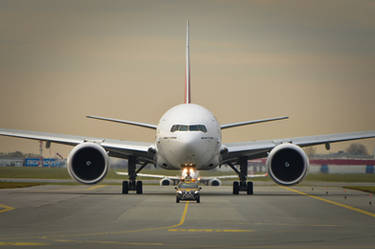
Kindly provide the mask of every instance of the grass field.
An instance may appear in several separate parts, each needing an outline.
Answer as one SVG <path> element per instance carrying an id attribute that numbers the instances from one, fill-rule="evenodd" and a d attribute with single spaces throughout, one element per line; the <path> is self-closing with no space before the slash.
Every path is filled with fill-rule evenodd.
<path id="1" fill-rule="evenodd" d="M 304 181 L 312 181 L 333 182 L 349 182 L 347 183 L 354 182 L 375 182 L 375 174 L 310 174 L 305 177 Z"/>
<path id="2" fill-rule="evenodd" d="M 0 178 L 12 178 L 17 179 L 21 178 L 32 179 L 47 179 L 70 180 L 71 178 L 66 168 L 38 168 L 16 167 L 0 167 Z M 375 174 L 308 174 L 302 184 L 312 182 L 342 182 L 350 184 L 356 182 L 375 182 Z M 79 185 L 79 182 L 72 182 L 0 182 L 0 189 L 7 188 L 18 188 L 35 186 L 40 185 Z M 175 176 L 179 176 L 181 173 L 177 170 L 174 171 L 161 169 L 157 169 L 155 170 L 143 170 L 142 173 Z M 226 172 L 211 170 L 213 171 L 200 171 L 200 176 L 210 176 L 231 175 L 235 172 Z M 114 170 L 110 169 L 105 179 L 106 180 L 125 180 L 127 176 L 120 176 L 116 174 Z M 347 188 L 375 193 L 375 187 L 367 186 L 347 186 L 344 188 Z M 255 178 L 251 181 L 272 181 L 271 177 L 265 177 L 263 178 Z M 108 182 L 108 181 L 103 184 L 114 185 L 119 185 L 119 182 Z M 155 178 L 138 177 L 139 180 L 147 180 L 151 179 L 155 180 Z M 154 185 L 158 183 L 150 183 Z M 125 169 L 120 171 L 126 171 Z"/>
<path id="3" fill-rule="evenodd" d="M 42 183 L 30 183 L 14 182 L 0 182 L 0 189 L 18 188 L 22 188 L 36 186 L 44 184 Z"/>
<path id="4" fill-rule="evenodd" d="M 375 193 L 375 186 L 344 186 L 344 188 L 356 190 L 358 190 L 371 193 Z"/>
<path id="5" fill-rule="evenodd" d="M 72 179 L 68 173 L 66 168 L 39 168 L 17 167 L 0 167 L 0 178 L 12 178 L 55 179 Z M 308 174 L 304 180 L 305 181 L 312 181 L 335 182 L 375 182 L 375 174 Z M 143 170 L 142 173 L 149 174 L 154 174 L 174 176 L 179 176 L 181 171 L 175 170 L 171 170 L 157 169 L 155 170 Z M 212 170 L 210 171 L 200 171 L 200 176 L 208 176 L 233 175 L 235 172 L 225 172 Z M 109 171 L 105 179 L 116 179 L 121 180 L 127 177 L 116 175 L 114 170 L 109 170 Z M 266 177 L 262 178 L 255 178 L 251 180 L 255 181 L 271 181 L 270 177 Z M 139 179 L 154 179 L 152 178 L 144 178 L 140 177 Z"/>
<path id="6" fill-rule="evenodd" d="M 49 168 L 27 167 L 0 167 L 0 178 L 21 178 L 44 179 L 71 179 L 71 178 L 66 168 Z M 181 171 L 177 171 L 165 170 L 162 169 L 158 170 L 143 170 L 142 173 L 153 174 L 159 174 L 173 176 L 179 175 Z M 126 177 L 117 175 L 114 170 L 110 169 L 105 179 L 123 179 Z M 120 170 L 123 171 L 127 170 Z"/>

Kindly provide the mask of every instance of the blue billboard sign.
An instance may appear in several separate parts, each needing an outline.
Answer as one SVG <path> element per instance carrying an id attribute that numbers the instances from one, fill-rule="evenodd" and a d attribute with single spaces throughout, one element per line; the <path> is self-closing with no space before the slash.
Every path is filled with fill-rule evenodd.
<path id="1" fill-rule="evenodd" d="M 55 158 L 43 158 L 43 167 L 60 167 L 63 165 L 62 161 L 59 160 Z M 26 167 L 39 167 L 40 165 L 41 159 L 39 158 L 25 158 L 24 165 Z"/>

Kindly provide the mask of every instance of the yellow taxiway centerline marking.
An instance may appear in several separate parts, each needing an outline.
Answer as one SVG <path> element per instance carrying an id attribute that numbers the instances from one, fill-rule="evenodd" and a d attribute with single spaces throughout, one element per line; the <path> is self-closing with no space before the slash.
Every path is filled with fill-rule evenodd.
<path id="1" fill-rule="evenodd" d="M 254 230 L 250 230 L 232 229 L 170 229 L 167 231 L 172 232 L 217 232 L 234 233 L 239 233 L 250 232 L 254 232 Z"/>
<path id="2" fill-rule="evenodd" d="M 311 198 L 319 200 L 330 204 L 344 208 L 366 215 L 370 216 L 374 218 L 375 218 L 375 213 L 374 213 L 367 211 L 354 207 L 344 204 L 330 200 L 313 195 L 309 194 L 303 192 L 289 187 L 283 186 L 279 186 L 279 187 L 296 193 L 307 196 Z"/>
<path id="3" fill-rule="evenodd" d="M 180 226 L 184 224 L 188 209 L 189 201 L 187 201 L 185 205 L 185 207 L 181 218 L 179 223 L 175 225 L 168 226 L 167 228 L 175 228 Z"/>
<path id="4" fill-rule="evenodd" d="M 105 185 L 96 185 L 91 187 L 90 187 L 86 190 L 93 190 L 107 186 Z"/>
<path id="5" fill-rule="evenodd" d="M 3 208 L 1 209 L 0 209 L 0 213 L 4 213 L 15 209 L 16 208 L 12 207 L 2 204 L 0 204 L 0 208 Z"/>
<path id="6" fill-rule="evenodd" d="M 59 239 L 55 240 L 51 240 L 53 241 L 63 243 L 72 243 L 81 244 L 85 243 L 86 244 L 90 243 L 95 244 L 107 244 L 120 245 L 127 246 L 125 245 L 140 246 L 163 246 L 164 244 L 165 243 L 153 242 L 129 242 L 117 241 L 113 241 L 107 240 L 109 241 L 97 240 L 62 240 Z"/>
<path id="7" fill-rule="evenodd" d="M 328 225 L 330 224 L 326 225 L 322 224 L 323 225 L 310 225 L 313 227 L 337 227 L 337 225 Z"/>
<path id="8" fill-rule="evenodd" d="M 183 225 L 184 224 L 188 209 L 188 206 L 190 202 L 188 200 L 185 205 L 185 207 L 183 213 L 183 214 L 180 221 L 176 226 L 176 227 L 179 226 Z"/>
<path id="9" fill-rule="evenodd" d="M 1 242 L 0 240 L 0 246 L 46 246 L 50 244 L 43 243 L 27 242 Z"/>

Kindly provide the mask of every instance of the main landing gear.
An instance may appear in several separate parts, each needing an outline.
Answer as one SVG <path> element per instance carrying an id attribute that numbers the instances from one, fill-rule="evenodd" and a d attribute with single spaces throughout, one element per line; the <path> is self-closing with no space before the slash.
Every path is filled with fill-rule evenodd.
<path id="1" fill-rule="evenodd" d="M 138 194 L 143 194 L 143 185 L 142 181 L 136 181 L 136 177 L 138 172 L 142 170 L 147 164 L 148 163 L 144 163 L 137 171 L 136 168 L 136 158 L 134 157 L 129 157 L 128 162 L 128 169 L 129 181 L 123 181 L 122 184 L 122 194 L 128 194 L 129 191 L 135 191 L 137 195 Z"/>
<path id="2" fill-rule="evenodd" d="M 135 189 L 136 193 L 137 194 L 143 194 L 143 186 L 142 181 L 123 181 L 122 184 L 122 194 L 128 194 L 129 190 L 134 191 Z"/>
<path id="3" fill-rule="evenodd" d="M 238 195 L 240 191 L 248 193 L 246 194 L 249 195 L 253 195 L 253 182 L 249 181 L 247 183 L 248 168 L 248 164 L 247 159 L 245 156 L 244 158 L 240 158 L 240 170 L 239 172 L 237 168 L 235 168 L 233 164 L 229 164 L 229 165 L 239 176 L 240 181 L 234 181 L 233 184 L 233 193 L 234 195 Z"/>
<path id="4" fill-rule="evenodd" d="M 238 195 L 240 191 L 244 191 L 248 194 L 246 195 L 253 195 L 253 182 L 249 181 L 250 182 L 242 182 L 234 181 L 233 184 L 233 194 Z"/>

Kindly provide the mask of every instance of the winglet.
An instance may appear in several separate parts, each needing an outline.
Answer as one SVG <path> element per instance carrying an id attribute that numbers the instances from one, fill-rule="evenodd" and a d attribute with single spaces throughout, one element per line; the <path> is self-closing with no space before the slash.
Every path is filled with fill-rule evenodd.
<path id="1" fill-rule="evenodd" d="M 190 75 L 190 58 L 189 39 L 189 20 L 187 20 L 186 40 L 186 59 L 185 78 L 185 104 L 187 104 L 191 103 L 191 94 Z"/>

